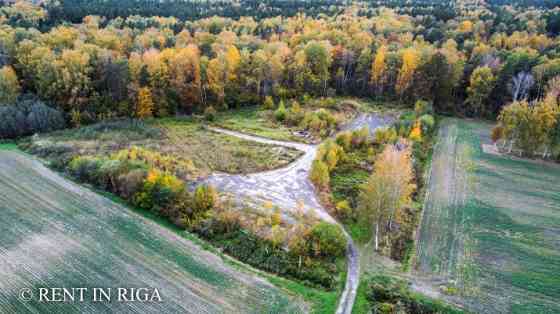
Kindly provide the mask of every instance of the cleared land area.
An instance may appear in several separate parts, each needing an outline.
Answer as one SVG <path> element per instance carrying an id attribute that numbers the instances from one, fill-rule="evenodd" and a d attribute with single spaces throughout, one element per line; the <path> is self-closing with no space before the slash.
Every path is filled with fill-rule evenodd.
<path id="1" fill-rule="evenodd" d="M 290 313 L 307 311 L 307 305 L 249 272 L 228 264 L 220 257 L 203 249 L 176 233 L 155 223 L 112 201 L 64 179 L 46 168 L 39 162 L 16 151 L 0 150 L 0 241 L 0 313 L 87 313 L 110 312 L 133 313 Z M 163 303 L 55 303 L 23 302 L 17 297 L 21 288 L 37 289 L 41 287 L 86 287 L 91 288 L 144 287 L 159 288 Z"/>
<path id="2" fill-rule="evenodd" d="M 258 136 L 276 140 L 302 142 L 307 142 L 304 138 L 294 135 L 296 128 L 289 128 L 273 121 L 272 118 L 267 116 L 268 112 L 256 110 L 255 108 L 242 108 L 244 109 L 231 110 L 219 113 L 214 124 L 219 127 L 248 134 L 253 134 Z"/>
<path id="3" fill-rule="evenodd" d="M 30 139 L 30 151 L 44 158 L 51 160 L 58 160 L 77 155 L 111 155 L 135 147 L 140 147 L 172 161 L 174 165 L 181 165 L 183 172 L 187 173 L 189 178 L 198 177 L 203 177 L 213 172 L 240 173 L 249 173 L 274 169 L 285 166 L 303 154 L 299 151 L 291 148 L 269 145 L 246 140 L 210 131 L 200 122 L 186 117 L 178 118 L 154 119 L 144 123 L 130 120 L 104 122 L 76 129 L 60 131 L 34 137 Z"/>
<path id="4" fill-rule="evenodd" d="M 448 118 L 442 122 L 438 142 L 435 146 L 416 259 L 417 274 L 436 285 L 441 286 L 451 300 L 464 304 L 470 310 L 482 313 L 560 313 L 560 206 L 560 165 L 517 159 L 483 152 L 481 144 L 489 144 L 490 124 Z"/>

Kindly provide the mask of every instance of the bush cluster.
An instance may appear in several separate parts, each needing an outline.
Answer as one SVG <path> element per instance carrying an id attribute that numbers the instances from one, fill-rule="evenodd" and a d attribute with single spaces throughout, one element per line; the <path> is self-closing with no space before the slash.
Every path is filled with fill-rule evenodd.
<path id="1" fill-rule="evenodd" d="M 336 117 L 328 110 L 336 107 L 337 101 L 331 98 L 323 98 L 312 102 L 310 100 L 304 109 L 297 100 L 292 100 L 288 109 L 283 100 L 279 101 L 278 106 L 274 112 L 274 119 L 279 122 L 291 127 L 295 126 L 310 132 L 316 136 L 325 137 L 329 135 L 332 131 L 338 127 L 339 123 Z M 270 97 L 266 97 L 262 107 L 266 109 L 274 108 L 274 100 Z"/>
<path id="2" fill-rule="evenodd" d="M 373 313 L 387 314 L 394 313 L 434 314 L 438 313 L 455 314 L 464 313 L 462 311 L 439 301 L 416 294 L 410 291 L 408 283 L 404 280 L 398 279 L 383 275 L 374 275 L 366 279 L 367 299 L 371 308 Z"/>
<path id="3" fill-rule="evenodd" d="M 67 169 L 70 174 L 80 181 L 89 183 L 101 189 L 114 193 L 138 207 L 155 213 L 168 219 L 178 226 L 184 226 L 205 216 L 207 212 L 213 208 L 217 200 L 216 192 L 209 187 L 199 186 L 193 196 L 186 188 L 185 182 L 167 172 L 158 170 L 139 160 L 84 156 L 80 156 L 72 159 L 68 165 Z"/>
<path id="4" fill-rule="evenodd" d="M 332 289 L 336 287 L 339 272 L 336 263 L 336 259 L 344 255 L 346 244 L 346 239 L 338 226 L 323 222 L 314 223 L 311 227 L 298 223 L 290 227 L 277 225 L 272 227 L 270 231 L 271 235 L 278 234 L 282 236 L 280 240 L 269 237 L 256 236 L 256 230 L 247 231 L 256 228 L 255 223 L 243 215 L 231 210 L 217 209 L 211 218 L 205 220 L 194 227 L 194 231 L 218 247 L 222 248 L 224 252 L 243 262 L 263 270 L 302 281 L 309 285 L 323 288 Z M 291 239 L 286 246 L 277 242 L 283 242 L 289 233 Z"/>
<path id="5" fill-rule="evenodd" d="M 64 128 L 66 124 L 62 113 L 57 110 L 46 105 L 42 101 L 32 98 L 20 99 L 16 104 L 10 105 L 0 105 L 0 115 L 1 119 L 0 128 L 0 139 L 8 139 L 15 138 L 40 132 L 46 132 Z"/>

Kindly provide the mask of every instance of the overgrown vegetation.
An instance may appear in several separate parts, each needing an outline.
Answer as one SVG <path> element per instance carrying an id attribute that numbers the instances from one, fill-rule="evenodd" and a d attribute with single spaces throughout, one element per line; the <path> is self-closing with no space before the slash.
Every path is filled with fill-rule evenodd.
<path id="1" fill-rule="evenodd" d="M 139 160 L 158 166 L 184 179 L 192 180 L 203 177 L 214 171 L 233 173 L 247 173 L 272 169 L 286 165 L 301 155 L 298 150 L 252 142 L 214 132 L 203 128 L 202 124 L 189 118 L 182 119 L 162 119 L 145 122 L 133 120 L 108 121 L 76 129 L 61 131 L 38 136 L 24 140 L 22 147 L 31 152 L 52 161 L 55 168 L 59 162 L 62 166 L 75 156 L 103 156 L 108 157 L 115 154 L 126 155 L 128 159 Z"/>
<path id="2" fill-rule="evenodd" d="M 366 292 L 368 304 L 362 308 L 367 311 L 355 313 L 365 313 L 369 312 L 383 314 L 399 313 L 414 314 L 460 314 L 465 312 L 454 307 L 441 302 L 413 292 L 410 290 L 408 281 L 385 275 L 373 274 L 366 276 L 361 284 L 361 289 Z"/>
<path id="3" fill-rule="evenodd" d="M 46 105 L 41 101 L 33 97 L 23 96 L 13 105 L 0 105 L 0 116 L 2 119 L 2 123 L 0 123 L 0 139 L 10 139 L 32 134 L 57 130 L 65 127 L 66 123 L 62 113 Z"/>
<path id="4" fill-rule="evenodd" d="M 278 140 L 312 143 L 317 142 L 331 135 L 345 123 L 349 121 L 357 115 L 360 103 L 350 100 L 335 98 L 327 98 L 311 99 L 305 96 L 298 100 L 294 99 L 286 104 L 282 99 L 276 104 L 271 96 L 266 98 L 261 108 L 244 108 L 220 113 L 214 124 L 224 128 Z"/>
<path id="5" fill-rule="evenodd" d="M 376 250 L 407 265 L 414 242 L 415 231 L 419 221 L 420 210 L 412 201 L 419 201 L 423 194 L 416 192 L 423 187 L 424 174 L 432 145 L 433 132 L 436 127 L 431 103 L 418 100 L 414 111 L 404 112 L 392 126 L 378 129 L 371 135 L 368 129 L 343 132 L 337 135 L 336 139 L 325 142 L 320 148 L 310 174 L 312 182 L 321 190 L 323 200 L 332 211 L 346 226 L 354 239 L 362 243 L 371 241 Z"/>
<path id="6" fill-rule="evenodd" d="M 275 287 L 262 279 L 260 275 L 223 257 L 215 250 L 204 249 L 205 244 L 183 229 L 175 227 L 155 213 L 128 207 L 84 187 L 71 182 L 47 169 L 37 160 L 18 151 L 6 151 L 0 146 L 0 188 L 2 215 L 0 222 L 2 247 L 11 246 L 0 253 L 3 263 L 0 271 L 1 277 L 15 279 L 1 282 L 7 288 L 0 303 L 0 313 L 53 312 L 53 304 L 33 300 L 26 302 L 18 298 L 18 291 L 26 287 L 68 287 L 80 283 L 86 286 L 113 287 L 126 286 L 159 287 L 163 302 L 149 302 L 142 305 L 144 311 L 167 313 L 212 311 L 248 313 L 252 312 L 293 313 L 308 312 L 310 303 L 279 287 Z M 71 313 L 88 311 L 105 312 L 109 307 L 115 312 L 129 312 L 139 310 L 136 302 L 102 303 L 85 298 L 83 302 L 59 302 L 56 312 Z"/>
<path id="7" fill-rule="evenodd" d="M 110 157 L 74 156 L 65 167 L 67 172 L 81 182 L 89 183 L 101 189 L 115 194 L 137 207 L 154 213 L 167 219 L 175 225 L 196 233 L 239 260 L 269 272 L 300 280 L 309 285 L 330 289 L 337 288 L 340 269 L 338 259 L 345 255 L 346 240 L 339 227 L 319 221 L 313 218 L 303 216 L 295 223 L 284 223 L 278 210 L 269 214 L 265 214 L 234 208 L 228 203 L 219 204 L 217 192 L 210 186 L 200 185 L 191 193 L 187 188 L 189 183 L 182 180 L 172 174 L 166 163 L 140 157 L 140 152 L 136 149 L 115 154 Z"/>

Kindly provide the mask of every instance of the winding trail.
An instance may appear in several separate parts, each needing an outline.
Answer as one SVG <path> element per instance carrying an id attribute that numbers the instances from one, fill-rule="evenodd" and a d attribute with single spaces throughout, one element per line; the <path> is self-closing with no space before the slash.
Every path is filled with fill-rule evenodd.
<path id="1" fill-rule="evenodd" d="M 254 202 L 270 202 L 290 211 L 303 210 L 309 213 L 313 212 L 318 217 L 328 222 L 340 225 L 325 209 L 318 200 L 314 187 L 308 178 L 312 163 L 317 153 L 318 145 L 313 145 L 291 142 L 278 141 L 220 128 L 210 127 L 210 130 L 244 139 L 262 143 L 294 148 L 304 152 L 303 157 L 283 168 L 246 175 L 230 175 L 221 173 L 212 175 L 205 181 L 218 189 L 238 196 L 247 198 Z M 340 299 L 336 314 L 351 314 L 359 283 L 360 266 L 359 261 L 359 254 L 357 249 L 348 233 L 342 228 L 348 241 L 347 250 L 347 276 L 345 286 Z M 367 126 L 371 132 L 380 127 L 387 126 L 393 121 L 393 117 L 385 117 L 374 114 L 362 114 L 345 126 L 342 130 L 354 130 Z"/>

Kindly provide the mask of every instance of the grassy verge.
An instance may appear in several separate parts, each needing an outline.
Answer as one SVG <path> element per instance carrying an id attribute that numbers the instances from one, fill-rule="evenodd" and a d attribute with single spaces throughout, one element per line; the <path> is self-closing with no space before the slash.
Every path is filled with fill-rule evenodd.
<path id="1" fill-rule="evenodd" d="M 268 280 L 275 285 L 302 297 L 306 301 L 312 304 L 312 313 L 317 314 L 331 314 L 336 312 L 341 289 L 334 291 L 327 291 L 309 287 L 298 282 L 294 281 L 290 281 L 283 278 L 268 276 Z"/>
<path id="2" fill-rule="evenodd" d="M 18 148 L 16 143 L 12 142 L 0 142 L 0 150 L 17 150 Z"/>

